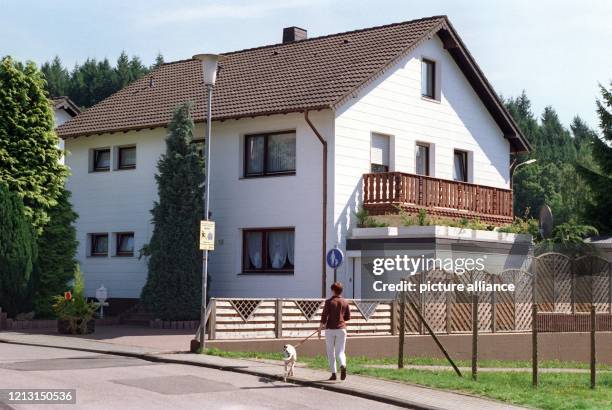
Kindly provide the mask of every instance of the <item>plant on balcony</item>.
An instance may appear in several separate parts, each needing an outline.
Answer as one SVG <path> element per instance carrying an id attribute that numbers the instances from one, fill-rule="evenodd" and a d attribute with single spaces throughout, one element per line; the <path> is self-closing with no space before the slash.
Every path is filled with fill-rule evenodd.
<path id="1" fill-rule="evenodd" d="M 417 218 L 419 226 L 425 226 L 430 224 L 430 222 L 427 217 L 427 212 L 425 209 L 421 208 L 418 212 Z"/>
<path id="2" fill-rule="evenodd" d="M 60 333 L 81 334 L 93 333 L 94 329 L 94 315 L 99 306 L 98 304 L 87 300 L 84 294 L 84 282 L 83 275 L 77 266 L 74 275 L 74 283 L 72 289 L 54 297 L 54 303 L 53 308 L 58 317 L 58 330 Z"/>
<path id="3" fill-rule="evenodd" d="M 378 221 L 373 217 L 369 215 L 368 211 L 362 207 L 354 214 L 357 219 L 357 228 L 365 228 L 386 227 L 390 225 L 386 222 Z"/>

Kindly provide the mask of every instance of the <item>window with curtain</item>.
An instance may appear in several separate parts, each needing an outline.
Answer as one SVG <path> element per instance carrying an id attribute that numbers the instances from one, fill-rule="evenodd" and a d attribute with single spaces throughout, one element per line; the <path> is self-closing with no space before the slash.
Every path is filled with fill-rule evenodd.
<path id="1" fill-rule="evenodd" d="M 430 150 L 428 144 L 417 143 L 416 148 L 416 174 L 420 175 L 429 176 L 430 161 L 429 154 Z"/>
<path id="2" fill-rule="evenodd" d="M 468 182 L 468 169 L 467 152 L 463 151 L 455 150 L 454 153 L 454 162 L 453 177 L 455 181 Z"/>
<path id="3" fill-rule="evenodd" d="M 427 59 L 423 59 L 422 62 L 421 73 L 422 77 L 421 82 L 421 92 L 422 96 L 433 99 L 435 99 L 435 88 L 436 84 L 435 77 L 435 62 Z"/>
<path id="4" fill-rule="evenodd" d="M 251 135 L 245 136 L 245 166 L 244 173 L 245 177 L 251 177 L 271 175 L 294 174 L 296 167 L 296 136 L 295 132 L 283 132 L 281 133 L 275 133 Z"/>
<path id="5" fill-rule="evenodd" d="M 111 157 L 109 148 L 102 149 L 95 149 L 93 152 L 93 172 L 107 171 L 111 170 L 110 169 L 110 157 Z"/>
<path id="6" fill-rule="evenodd" d="M 129 232 L 127 233 L 116 233 L 116 256 L 134 256 L 134 232 Z"/>
<path id="7" fill-rule="evenodd" d="M 122 147 L 118 148 L 118 169 L 132 169 L 136 167 L 136 146 L 130 147 Z"/>
<path id="8" fill-rule="evenodd" d="M 91 242 L 91 247 L 90 256 L 108 256 L 108 236 L 107 232 L 102 234 L 90 234 Z"/>
<path id="9" fill-rule="evenodd" d="M 243 230 L 243 272 L 248 273 L 255 273 L 259 272 L 272 273 L 277 272 L 292 273 L 294 268 L 294 239 L 295 233 L 294 229 L 259 229 L 255 230 Z"/>

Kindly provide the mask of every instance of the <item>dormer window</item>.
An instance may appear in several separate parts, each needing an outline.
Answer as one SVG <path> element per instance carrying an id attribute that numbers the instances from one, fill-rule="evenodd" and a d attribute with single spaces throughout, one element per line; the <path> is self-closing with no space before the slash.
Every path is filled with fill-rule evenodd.
<path id="1" fill-rule="evenodd" d="M 435 75 L 436 71 L 435 62 L 431 60 L 426 59 L 422 59 L 421 78 L 421 92 L 422 96 L 428 98 L 435 99 L 435 90 L 436 82 Z"/>

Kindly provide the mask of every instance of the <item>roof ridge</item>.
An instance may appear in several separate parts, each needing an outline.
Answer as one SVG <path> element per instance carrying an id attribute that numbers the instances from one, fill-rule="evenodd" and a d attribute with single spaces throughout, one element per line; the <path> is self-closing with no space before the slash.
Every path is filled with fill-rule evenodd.
<path id="1" fill-rule="evenodd" d="M 435 15 L 433 16 L 425 17 L 416 19 L 381 25 L 335 33 L 314 37 L 308 38 L 294 42 L 286 43 L 278 43 L 259 46 L 233 51 L 221 53 L 221 54 L 226 56 L 244 52 L 289 45 L 297 44 L 301 44 L 315 40 L 330 38 L 338 36 L 363 32 L 407 24 L 412 24 L 423 21 L 442 19 L 448 20 L 448 15 Z M 188 58 L 170 62 L 166 62 L 161 65 L 168 65 L 182 63 L 193 60 L 192 58 Z"/>

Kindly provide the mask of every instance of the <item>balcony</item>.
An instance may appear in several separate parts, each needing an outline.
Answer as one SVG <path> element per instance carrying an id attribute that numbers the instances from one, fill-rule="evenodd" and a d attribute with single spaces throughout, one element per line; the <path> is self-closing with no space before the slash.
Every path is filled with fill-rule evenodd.
<path id="1" fill-rule="evenodd" d="M 482 221 L 498 225 L 513 222 L 512 190 L 479 185 L 399 172 L 387 172 L 385 173 L 371 173 L 363 175 L 364 208 L 372 215 L 394 214 L 398 212 L 398 207 L 409 213 L 416 213 L 421 209 L 425 209 L 429 215 L 453 218 L 479 219 Z"/>

